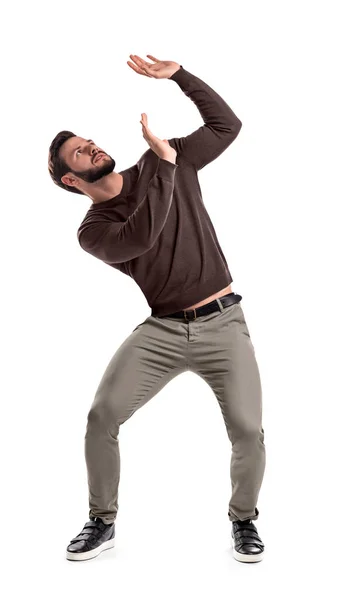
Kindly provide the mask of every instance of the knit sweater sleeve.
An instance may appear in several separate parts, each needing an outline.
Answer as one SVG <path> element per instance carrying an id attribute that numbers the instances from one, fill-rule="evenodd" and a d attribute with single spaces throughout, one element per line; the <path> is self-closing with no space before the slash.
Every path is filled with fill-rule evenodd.
<path id="1" fill-rule="evenodd" d="M 173 196 L 175 173 L 178 165 L 167 160 L 159 158 L 156 170 L 148 185 L 147 191 L 136 209 L 125 222 L 110 221 L 107 215 L 103 216 L 95 212 L 89 219 L 80 225 L 77 235 L 80 246 L 87 252 L 99 259 L 111 264 L 128 261 L 141 255 L 149 250 L 155 243 L 165 224 L 171 205 Z"/>
<path id="2" fill-rule="evenodd" d="M 167 141 L 174 146 L 177 152 L 198 170 L 211 162 L 221 154 L 236 138 L 241 128 L 242 123 L 222 97 L 203 81 L 185 69 L 181 66 L 169 79 L 177 83 L 186 96 L 190 98 L 198 109 L 204 121 L 203 125 L 185 137 L 175 138 Z"/>

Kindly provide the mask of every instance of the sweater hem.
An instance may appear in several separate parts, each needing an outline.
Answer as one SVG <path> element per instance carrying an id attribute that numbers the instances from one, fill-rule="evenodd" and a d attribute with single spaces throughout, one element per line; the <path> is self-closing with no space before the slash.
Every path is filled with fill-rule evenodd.
<path id="1" fill-rule="evenodd" d="M 214 277 L 205 281 L 203 284 L 199 283 L 182 293 L 178 294 L 178 301 L 151 307 L 152 311 L 150 316 L 158 317 L 164 316 L 182 310 L 186 307 L 195 304 L 216 293 L 229 285 L 233 282 L 232 276 L 229 272 L 225 272 L 221 277 Z"/>

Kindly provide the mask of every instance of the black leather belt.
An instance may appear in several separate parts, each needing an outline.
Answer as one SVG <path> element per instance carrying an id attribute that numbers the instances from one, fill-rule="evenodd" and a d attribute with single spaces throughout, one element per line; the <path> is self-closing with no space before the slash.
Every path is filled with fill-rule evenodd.
<path id="1" fill-rule="evenodd" d="M 219 310 L 220 312 L 220 307 L 216 299 L 197 308 L 179 311 L 171 314 L 159 316 L 159 318 L 169 317 L 176 318 L 183 318 L 188 321 L 193 320 L 200 316 L 206 315 L 210 313 Z M 217 299 L 221 301 L 221 303 L 224 308 L 238 302 L 242 301 L 242 295 L 232 292 Z M 192 313 L 191 317 L 188 313 Z"/>

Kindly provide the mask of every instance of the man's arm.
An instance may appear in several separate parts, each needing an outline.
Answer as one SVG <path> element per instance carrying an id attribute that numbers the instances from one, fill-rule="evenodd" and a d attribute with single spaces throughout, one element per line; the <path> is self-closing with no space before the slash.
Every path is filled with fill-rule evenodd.
<path id="1" fill-rule="evenodd" d="M 93 215 L 90 222 L 81 224 L 78 230 L 77 235 L 80 246 L 87 252 L 107 263 L 121 263 L 137 257 L 148 251 L 155 243 L 164 226 L 172 203 L 175 172 L 178 165 L 165 159 L 159 158 L 157 168 L 148 186 L 147 192 L 135 211 L 129 217 L 125 222 L 110 222 L 107 216 Z"/>
<path id="2" fill-rule="evenodd" d="M 182 90 L 196 105 L 204 121 L 204 125 L 185 137 L 168 139 L 170 145 L 174 146 L 177 152 L 198 170 L 211 162 L 221 154 L 236 138 L 241 128 L 242 123 L 224 100 L 209 86 L 200 79 L 186 70 L 181 66 L 169 79 L 174 80 Z"/>

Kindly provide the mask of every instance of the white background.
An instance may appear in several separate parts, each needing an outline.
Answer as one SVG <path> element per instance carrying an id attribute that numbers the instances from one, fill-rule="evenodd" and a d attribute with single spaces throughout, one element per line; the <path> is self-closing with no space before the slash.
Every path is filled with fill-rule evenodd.
<path id="1" fill-rule="evenodd" d="M 337 597 L 338 587 L 334 569 L 338 545 L 338 412 L 338 270 L 337 266 L 338 142 L 338 26 L 336 2 L 286 1 L 133 3 L 81 2 L 17 2 L 3 10 L 1 44 L 2 67 L 1 152 L 2 363 L 1 390 L 1 549 L 5 598 L 82 598 L 156 599 L 297 598 L 321 593 L 328 599 Z M 243 295 L 242 305 L 254 345 L 262 379 L 267 464 L 258 504 L 260 515 L 256 524 L 267 549 L 264 561 L 255 565 L 240 564 L 232 557 L 228 516 L 230 444 L 216 399 L 206 383 L 189 371 L 176 378 L 120 429 L 121 477 L 115 547 L 91 561 L 76 563 L 65 560 L 66 547 L 88 519 L 87 484 L 83 445 L 87 414 L 100 379 L 112 355 L 136 325 L 151 314 L 145 298 L 133 280 L 81 250 L 75 233 L 92 200 L 55 187 L 47 171 L 48 146 L 62 128 L 94 141 L 116 159 L 116 172 L 133 165 L 148 148 L 141 131 L 140 114 L 146 111 L 150 128 L 160 139 L 186 135 L 203 124 L 198 110 L 173 81 L 149 79 L 135 73 L 127 64 L 130 53 L 175 61 L 217 90 L 244 124 L 238 137 L 225 153 L 199 173 L 204 200 L 233 276 L 232 290 Z"/>

